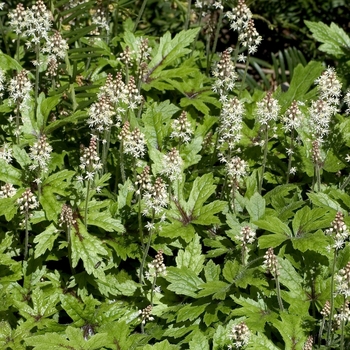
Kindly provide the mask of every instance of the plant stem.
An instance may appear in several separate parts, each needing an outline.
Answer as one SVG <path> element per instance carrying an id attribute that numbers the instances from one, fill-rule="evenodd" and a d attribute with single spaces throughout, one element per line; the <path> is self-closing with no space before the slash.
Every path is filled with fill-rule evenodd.
<path id="1" fill-rule="evenodd" d="M 294 148 L 294 129 L 292 129 L 291 134 L 290 148 L 290 152 L 289 156 L 287 172 L 286 183 L 287 184 L 289 183 L 290 171 L 292 163 L 293 152 Z"/>
<path id="2" fill-rule="evenodd" d="M 322 320 L 321 325 L 319 330 L 318 339 L 318 344 L 320 347 L 321 343 L 322 335 L 325 323 L 325 315 Z"/>
<path id="3" fill-rule="evenodd" d="M 284 311 L 283 302 L 282 302 L 280 286 L 278 277 L 276 274 L 275 278 L 276 282 L 276 292 L 279 306 L 281 311 Z"/>
<path id="4" fill-rule="evenodd" d="M 135 32 L 137 28 L 141 18 L 144 12 L 147 2 L 147 0 L 144 0 L 142 4 L 139 12 L 133 29 L 133 33 Z"/>
<path id="5" fill-rule="evenodd" d="M 332 326 L 332 322 L 334 311 L 334 278 L 336 265 L 337 255 L 337 251 L 335 248 L 334 253 L 334 255 L 332 268 L 331 275 L 331 286 L 330 305 L 330 312 L 328 325 L 327 336 L 327 340 L 326 344 L 329 345 L 330 343 L 330 338 Z"/>
<path id="6" fill-rule="evenodd" d="M 84 223 L 86 229 L 87 227 L 88 210 L 89 195 L 91 183 L 91 181 L 89 178 L 87 181 L 86 195 L 85 204 L 85 208 Z"/>
<path id="7" fill-rule="evenodd" d="M 144 239 L 142 223 L 141 203 L 141 194 L 139 194 L 138 197 L 138 217 L 139 231 L 140 239 L 142 247 L 143 251 L 144 249 Z"/>
<path id="8" fill-rule="evenodd" d="M 38 96 L 39 88 L 39 75 L 40 61 L 39 63 L 40 57 L 40 43 L 37 43 L 35 46 L 36 58 L 36 62 L 35 85 L 35 105 L 34 114 L 37 119 Z"/>
<path id="9" fill-rule="evenodd" d="M 120 144 L 120 170 L 123 184 L 125 183 L 126 179 L 124 163 L 123 146 L 123 141 L 121 141 Z"/>
<path id="10" fill-rule="evenodd" d="M 27 260 L 28 256 L 28 249 L 29 239 L 28 224 L 29 214 L 27 210 L 25 213 L 25 239 L 24 256 L 24 260 Z"/>
<path id="11" fill-rule="evenodd" d="M 187 30 L 189 26 L 191 10 L 191 0 L 187 0 L 187 6 L 186 17 L 184 25 L 184 30 Z"/>
<path id="12" fill-rule="evenodd" d="M 342 318 L 341 323 L 341 335 L 340 346 L 340 350 L 344 350 L 344 338 L 345 324 L 345 320 L 346 319 Z M 344 295 L 343 309 L 343 313 L 346 307 L 346 299 Z"/>
<path id="13" fill-rule="evenodd" d="M 151 242 L 152 236 L 152 231 L 154 230 L 150 230 L 149 235 L 149 236 L 146 247 L 144 251 L 143 258 L 141 263 L 140 268 L 139 280 L 141 284 L 144 282 L 143 273 L 144 268 L 148 254 Z M 152 225 L 154 222 L 154 218 L 155 212 L 153 208 L 152 219 Z"/>
<path id="14" fill-rule="evenodd" d="M 223 12 L 220 8 L 219 13 L 219 18 L 217 24 L 215 33 L 214 38 L 214 42 L 213 44 L 211 56 L 210 63 L 211 65 L 214 56 L 216 52 L 218 39 L 220 32 L 221 27 L 223 18 Z"/>
<path id="15" fill-rule="evenodd" d="M 261 195 L 263 183 L 264 174 L 266 166 L 267 157 L 268 145 L 268 127 L 269 126 L 265 125 L 265 135 L 264 150 L 263 161 L 262 165 L 260 181 L 259 186 L 259 194 Z"/>
<path id="16" fill-rule="evenodd" d="M 103 143 L 102 150 L 102 159 L 103 169 L 103 173 L 106 173 L 107 171 L 107 162 L 108 152 L 110 144 L 110 136 L 111 130 L 109 129 L 104 131 L 104 138 L 105 142 Z"/>
<path id="17" fill-rule="evenodd" d="M 206 43 L 206 55 L 207 59 L 206 66 L 206 73 L 207 77 L 209 75 L 210 67 L 210 36 L 208 33 Z"/>
<path id="18" fill-rule="evenodd" d="M 155 289 L 157 276 L 155 276 L 153 280 L 152 286 L 151 289 L 151 295 L 150 302 L 153 307 L 154 290 Z"/>
<path id="19" fill-rule="evenodd" d="M 320 168 L 319 164 L 315 164 L 315 173 L 317 188 L 318 193 L 320 190 L 321 183 Z"/>
<path id="20" fill-rule="evenodd" d="M 247 72 L 249 64 L 249 56 L 250 58 L 249 52 L 246 59 L 245 67 L 242 79 L 239 93 L 238 98 L 242 98 L 241 97 L 245 83 L 246 78 L 247 74 Z"/>

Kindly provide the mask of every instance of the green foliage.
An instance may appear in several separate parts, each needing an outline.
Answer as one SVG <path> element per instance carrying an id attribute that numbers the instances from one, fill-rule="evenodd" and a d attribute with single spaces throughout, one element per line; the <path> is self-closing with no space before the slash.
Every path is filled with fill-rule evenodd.
<path id="1" fill-rule="evenodd" d="M 306 21 L 321 51 L 339 60 L 339 70 L 325 69 L 321 62 L 307 61 L 298 48 L 275 49 L 269 63 L 253 55 L 255 49 L 239 35 L 237 46 L 216 56 L 216 50 L 232 37 L 234 25 L 226 1 L 223 8 L 214 8 L 205 3 L 201 10 L 190 2 L 133 3 L 127 0 L 106 2 L 50 1 L 50 8 L 27 7 L 20 24 L 12 19 L 16 5 L 12 0 L 1 6 L 0 103 L 0 348 L 5 349 L 99 349 L 103 350 L 172 349 L 304 349 L 311 334 L 315 349 L 348 349 L 350 340 L 348 319 L 339 312 L 349 303 L 348 281 L 340 283 L 348 274 L 350 256 L 349 235 L 350 197 L 347 192 L 350 179 L 348 161 L 350 129 L 346 110 L 350 100 L 345 94 L 350 41 L 348 34 L 340 26 Z M 28 30 L 31 16 L 43 16 L 46 10 L 47 17 L 31 25 L 46 24 L 46 29 Z M 323 308 L 328 300 L 331 312 L 325 316 Z M 343 91 L 336 85 L 338 79 L 343 82 Z M 232 27 L 225 36 L 227 21 Z M 253 19 L 258 23 L 260 16 L 254 13 Z M 290 82 L 288 89 L 280 84 Z"/>

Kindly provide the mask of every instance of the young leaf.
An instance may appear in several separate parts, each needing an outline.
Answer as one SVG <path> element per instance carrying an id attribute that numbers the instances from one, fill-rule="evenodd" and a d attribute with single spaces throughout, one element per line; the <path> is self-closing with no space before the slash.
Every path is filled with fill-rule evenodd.
<path id="1" fill-rule="evenodd" d="M 100 262 L 102 257 L 108 254 L 107 250 L 103 246 L 102 242 L 97 238 L 88 233 L 84 225 L 79 218 L 75 226 L 74 224 L 71 235 L 72 255 L 72 268 L 76 267 L 80 259 L 83 261 L 85 269 L 88 274 L 93 274 L 97 278 L 103 278 L 104 275 L 101 269 L 96 269 L 95 265 Z"/>
<path id="2" fill-rule="evenodd" d="M 197 296 L 196 292 L 200 289 L 200 285 L 203 284 L 203 280 L 197 276 L 198 275 L 189 268 L 185 267 L 180 268 L 172 267 L 167 268 L 167 275 L 165 279 L 170 282 L 168 289 L 175 292 L 177 294 L 182 295 L 186 295 L 191 297 L 196 298 Z"/>
<path id="3" fill-rule="evenodd" d="M 179 268 L 185 267 L 189 268 L 198 275 L 202 271 L 205 258 L 205 256 L 201 254 L 202 247 L 200 243 L 200 238 L 196 233 L 194 238 L 186 248 L 185 251 L 180 250 L 176 258 L 176 263 Z"/>
<path id="4" fill-rule="evenodd" d="M 246 208 L 250 216 L 252 222 L 258 220 L 264 216 L 265 212 L 265 201 L 257 191 L 249 200 L 249 201 L 246 206 Z"/>
<path id="5" fill-rule="evenodd" d="M 199 331 L 194 331 L 193 334 L 192 340 L 189 343 L 189 349 L 192 350 L 209 350 L 209 344 L 207 339 L 205 335 Z"/>
<path id="6" fill-rule="evenodd" d="M 323 43 L 318 49 L 322 51 L 339 58 L 345 55 L 346 50 L 350 50 L 350 38 L 343 29 L 334 23 L 331 23 L 330 26 L 326 25 L 325 23 L 319 22 L 304 21 L 307 26 L 311 31 L 316 40 Z"/>
<path id="7" fill-rule="evenodd" d="M 54 242 L 59 235 L 59 230 L 52 224 L 50 224 L 43 232 L 34 237 L 34 243 L 36 243 L 34 256 L 37 258 L 45 253 L 47 249 L 48 250 L 51 251 L 53 247 L 54 243 Z"/>

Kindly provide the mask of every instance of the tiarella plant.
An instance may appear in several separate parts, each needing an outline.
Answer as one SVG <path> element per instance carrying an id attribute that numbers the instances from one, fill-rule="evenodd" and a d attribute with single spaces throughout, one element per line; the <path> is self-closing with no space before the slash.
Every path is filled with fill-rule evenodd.
<path id="1" fill-rule="evenodd" d="M 350 222 L 349 120 L 350 96 L 346 71 L 349 57 L 350 37 L 336 24 L 304 22 L 334 66 L 288 57 L 288 75 L 281 58 L 276 72 L 269 63 L 254 57 L 263 43 L 259 25 L 263 17 L 252 12 L 246 1 L 146 2 L 70 0 L 54 1 L 37 0 L 32 3 L 0 3 L 0 125 L 0 297 L 0 346 L 4 349 L 126 349 L 270 349 L 350 349 L 350 248 L 348 227 Z M 288 89 L 278 86 L 279 73 L 288 83 Z"/>

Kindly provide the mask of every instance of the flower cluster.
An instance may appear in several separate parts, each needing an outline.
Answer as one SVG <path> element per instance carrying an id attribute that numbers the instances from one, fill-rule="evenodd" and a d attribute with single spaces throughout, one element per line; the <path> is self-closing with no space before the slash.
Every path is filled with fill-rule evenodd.
<path id="1" fill-rule="evenodd" d="M 14 188 L 12 184 L 8 183 L 7 183 L 3 185 L 2 185 L 0 189 L 0 198 L 9 198 L 13 197 L 16 193 L 16 189 Z"/>
<path id="2" fill-rule="evenodd" d="M 277 258 L 275 254 L 274 253 L 273 248 L 269 248 L 264 256 L 264 261 L 263 265 L 266 269 L 268 273 L 269 272 L 275 277 L 277 277 L 279 275 Z"/>
<path id="3" fill-rule="evenodd" d="M 335 277 L 336 287 L 336 292 L 341 295 L 344 295 L 345 298 L 348 298 L 350 295 L 350 262 L 348 262 L 346 266 L 337 273 Z"/>
<path id="4" fill-rule="evenodd" d="M 345 302 L 340 309 L 338 309 L 336 314 L 334 316 L 335 323 L 338 329 L 342 328 L 341 327 L 342 322 L 349 322 L 350 320 L 350 316 L 349 301 L 345 301 Z"/>
<path id="5" fill-rule="evenodd" d="M 6 163 L 10 163 L 12 160 L 12 149 L 9 144 L 5 143 L 0 150 L 0 159 L 6 160 L 5 161 Z"/>
<path id="6" fill-rule="evenodd" d="M 95 136 L 92 136 L 92 137 L 90 141 L 89 147 L 84 147 L 82 150 L 82 154 L 80 158 L 80 167 L 81 169 L 86 171 L 86 173 L 85 177 L 79 177 L 79 180 L 93 180 L 94 178 L 95 172 L 101 169 L 102 165 L 100 161 L 100 158 L 97 152 L 97 140 Z"/>
<path id="7" fill-rule="evenodd" d="M 17 200 L 17 204 L 19 207 L 21 215 L 22 214 L 28 214 L 30 210 L 37 208 L 39 205 L 39 204 L 35 196 L 31 191 L 30 189 L 26 189 L 21 196 Z"/>
<path id="8" fill-rule="evenodd" d="M 257 47 L 261 44 L 262 38 L 258 33 L 255 27 L 254 21 L 252 18 L 252 14 L 250 10 L 247 6 L 244 0 L 239 0 L 237 7 L 233 8 L 232 11 L 228 12 L 226 15 L 230 22 L 231 29 L 238 32 L 238 39 L 241 43 L 248 51 L 249 54 L 253 54 L 257 51 Z"/>
<path id="9" fill-rule="evenodd" d="M 247 226 L 246 226 L 242 228 L 239 234 L 238 239 L 242 242 L 242 246 L 246 248 L 247 244 L 253 244 L 256 238 L 256 233 L 251 227 Z"/>
<path id="10" fill-rule="evenodd" d="M 95 9 L 91 10 L 90 14 L 91 14 L 92 19 L 92 23 L 96 25 L 95 31 L 91 34 L 96 35 L 100 35 L 99 28 L 108 32 L 110 28 L 109 29 L 108 15 L 107 10 L 101 6 L 100 6 Z"/>
<path id="11" fill-rule="evenodd" d="M 32 85 L 29 80 L 28 75 L 28 71 L 24 70 L 22 70 L 13 78 L 10 81 L 8 87 L 9 96 L 11 100 L 15 103 L 19 104 L 24 102 L 29 99 L 30 95 L 30 93 L 32 90 Z"/>
<path id="12" fill-rule="evenodd" d="M 150 280 L 157 277 L 158 276 L 166 276 L 167 272 L 166 271 L 166 267 L 164 263 L 163 252 L 162 250 L 159 250 L 156 255 L 154 260 L 149 264 L 148 265 L 149 270 L 146 274 L 146 278 Z"/>
<path id="13" fill-rule="evenodd" d="M 284 131 L 289 132 L 290 132 L 297 129 L 301 126 L 303 119 L 303 115 L 299 108 L 298 103 L 298 102 L 294 100 L 281 119 L 283 126 Z"/>
<path id="14" fill-rule="evenodd" d="M 257 109 L 256 114 L 257 118 L 261 125 L 268 125 L 270 121 L 277 121 L 280 110 L 280 106 L 277 99 L 273 98 L 272 96 L 272 92 L 268 92 L 264 98 L 260 101 L 257 104 Z"/>
<path id="15" fill-rule="evenodd" d="M 309 123 L 312 137 L 322 143 L 324 139 L 329 133 L 329 126 L 332 116 L 337 112 L 337 107 L 333 105 L 322 99 L 315 100 L 317 101 L 312 101 L 311 105 L 308 110 L 309 112 Z"/>
<path id="16" fill-rule="evenodd" d="M 311 336 L 309 336 L 306 341 L 303 347 L 303 350 L 312 350 L 313 348 L 313 337 Z"/>
<path id="17" fill-rule="evenodd" d="M 240 181 L 244 178 L 247 174 L 248 165 L 246 161 L 242 160 L 240 157 L 236 156 L 226 163 L 226 169 L 230 182 L 229 186 L 236 190 L 239 186 Z"/>
<path id="18" fill-rule="evenodd" d="M 30 47 L 30 43 L 39 44 L 41 39 L 48 40 L 48 34 L 50 30 L 52 25 L 52 21 L 53 17 L 51 12 L 47 8 L 42 0 L 37 0 L 32 6 L 31 8 L 27 8 L 23 13 L 21 8 L 17 6 L 16 10 L 9 15 L 11 20 L 12 25 L 15 29 L 16 33 L 20 33 L 26 38 L 30 39 L 29 45 Z M 23 20 L 19 22 L 19 20 L 23 15 Z M 19 28 L 15 28 L 16 23 Z"/>
<path id="19" fill-rule="evenodd" d="M 0 98 L 4 97 L 3 96 L 3 92 L 5 88 L 5 84 L 4 84 L 6 79 L 5 77 L 5 73 L 1 68 L 0 70 Z"/>
<path id="20" fill-rule="evenodd" d="M 64 225 L 68 227 L 70 227 L 76 223 L 76 221 L 73 216 L 73 211 L 71 207 L 69 205 L 65 204 L 64 204 L 61 211 L 59 219 L 59 226 L 63 226 Z"/>
<path id="21" fill-rule="evenodd" d="M 254 21 L 253 19 L 249 19 L 247 26 L 239 35 L 238 40 L 241 41 L 242 45 L 247 49 L 249 54 L 253 54 L 256 53 L 257 49 L 260 44 L 262 40 L 262 38 L 257 31 L 255 27 Z"/>
<path id="22" fill-rule="evenodd" d="M 145 137 L 137 127 L 131 133 L 130 128 L 130 123 L 126 121 L 119 135 L 119 139 L 123 142 L 123 149 L 125 154 L 128 154 L 135 158 L 142 158 L 146 151 L 146 144 Z"/>
<path id="23" fill-rule="evenodd" d="M 237 145 L 241 138 L 241 132 L 243 124 L 242 122 L 244 111 L 244 107 L 242 102 L 236 97 L 234 97 L 223 103 L 221 112 L 220 116 L 219 135 L 218 141 L 220 146 L 227 143 L 229 150 L 232 150 Z"/>
<path id="24" fill-rule="evenodd" d="M 68 49 L 69 48 L 66 40 L 62 38 L 62 36 L 59 31 L 54 31 L 54 34 L 48 38 L 46 42 L 46 46 L 43 48 L 43 52 L 48 53 L 48 67 L 46 75 L 52 76 L 53 77 L 57 75 L 58 65 L 58 60 L 64 60 Z"/>
<path id="25" fill-rule="evenodd" d="M 94 103 L 90 106 L 88 114 L 89 114 L 89 119 L 86 121 L 91 129 L 95 129 L 99 132 L 103 132 L 105 130 L 110 128 L 113 124 L 113 117 L 115 114 L 110 98 L 107 94 L 99 94 L 98 101 Z"/>
<path id="26" fill-rule="evenodd" d="M 250 331 L 248 327 L 245 323 L 246 322 L 242 322 L 238 324 L 233 326 L 230 332 L 229 337 L 233 342 L 236 349 L 238 349 L 242 348 L 248 344 L 249 342 L 250 335 Z M 232 349 L 232 346 L 228 347 Z"/>
<path id="27" fill-rule="evenodd" d="M 188 120 L 186 111 L 183 111 L 177 119 L 173 120 L 172 125 L 172 132 L 170 136 L 170 137 L 174 138 L 178 138 L 181 141 L 186 143 L 190 141 L 191 140 L 191 136 L 193 133 L 192 129 L 191 124 Z"/>
<path id="28" fill-rule="evenodd" d="M 240 32 L 246 29 L 248 24 L 248 23 L 251 18 L 252 18 L 252 14 L 245 2 L 245 0 L 239 0 L 237 6 L 230 11 L 226 13 L 226 17 L 228 18 L 230 22 L 230 26 L 232 30 Z"/>
<path id="29" fill-rule="evenodd" d="M 347 90 L 347 91 L 344 97 L 344 102 L 347 106 L 348 107 L 346 111 L 346 114 L 349 114 L 350 112 L 350 90 Z"/>
<path id="30" fill-rule="evenodd" d="M 320 99 L 324 100 L 331 105 L 339 105 L 339 99 L 341 95 L 341 91 L 342 85 L 337 76 L 334 67 L 328 67 L 315 82 L 318 90 Z"/>
<path id="31" fill-rule="evenodd" d="M 231 54 L 232 50 L 230 48 L 221 53 L 221 57 L 219 62 L 217 62 L 212 71 L 212 73 L 215 79 L 214 83 L 212 88 L 214 92 L 219 93 L 221 101 L 226 101 L 228 92 L 233 90 L 235 84 L 238 77 L 237 73 L 235 71 L 235 67 L 231 59 Z"/>
<path id="32" fill-rule="evenodd" d="M 147 307 L 142 310 L 139 310 L 139 313 L 141 317 L 141 321 L 143 325 L 144 324 L 149 321 L 153 321 L 154 319 L 154 318 L 152 315 L 151 317 L 152 307 L 153 306 L 149 305 Z"/>
<path id="33" fill-rule="evenodd" d="M 326 233 L 332 235 L 334 239 L 334 243 L 333 248 L 338 250 L 342 248 L 343 247 L 345 242 L 348 238 L 350 234 L 348 230 L 347 226 L 344 221 L 344 214 L 338 211 L 335 217 L 335 219 L 331 222 L 332 226 L 330 229 L 326 230 Z"/>
<path id="34" fill-rule="evenodd" d="M 38 141 L 34 143 L 34 145 L 30 147 L 30 151 L 29 155 L 32 160 L 33 160 L 33 164 L 30 166 L 30 170 L 34 170 L 38 168 L 39 168 L 40 171 L 44 173 L 48 171 L 48 166 L 51 156 L 52 148 L 47 141 L 47 139 L 46 135 L 41 135 L 38 140 Z"/>
<path id="35" fill-rule="evenodd" d="M 145 167 L 141 173 L 136 176 L 136 179 L 135 186 L 138 187 L 136 194 L 140 194 L 145 190 L 150 190 L 151 188 L 150 169 L 150 167 L 149 166 L 145 166 Z"/>
<path id="36" fill-rule="evenodd" d="M 324 306 L 320 312 L 323 317 L 328 317 L 330 314 L 331 308 L 329 300 L 328 302 L 327 300 Z"/>
<path id="37" fill-rule="evenodd" d="M 176 180 L 181 174 L 183 162 L 182 158 L 181 158 L 178 150 L 177 150 L 174 146 L 169 153 L 163 156 L 163 169 L 161 170 L 161 174 L 163 174 L 167 177 L 172 181 Z"/>
<path id="38" fill-rule="evenodd" d="M 166 185 L 161 178 L 158 177 L 155 181 L 154 185 L 146 189 L 143 193 L 143 197 L 145 201 L 145 206 L 144 215 L 148 215 L 152 209 L 157 214 L 161 213 L 168 204 L 168 198 L 167 189 Z"/>

